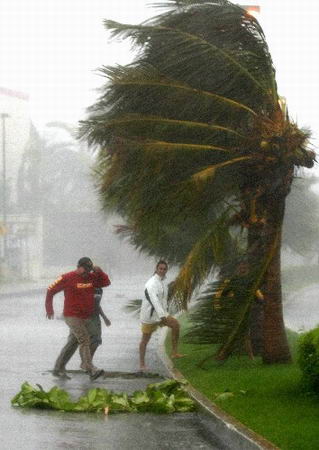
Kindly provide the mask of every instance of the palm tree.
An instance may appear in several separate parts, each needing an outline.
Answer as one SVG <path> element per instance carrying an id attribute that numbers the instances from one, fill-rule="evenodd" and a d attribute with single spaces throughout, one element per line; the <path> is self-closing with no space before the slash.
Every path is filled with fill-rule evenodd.
<path id="1" fill-rule="evenodd" d="M 157 6 L 165 8 L 163 13 L 140 25 L 119 24 L 112 21 L 104 22 L 115 38 L 129 38 L 140 50 L 134 62 L 126 66 L 102 67 L 101 72 L 108 79 L 100 97 L 90 109 L 88 118 L 82 122 L 81 135 L 91 144 L 99 147 L 97 173 L 101 198 L 106 209 L 113 209 L 124 217 L 136 247 L 182 264 L 175 285 L 175 291 L 181 305 L 185 308 L 195 288 L 201 284 L 216 266 L 223 266 L 233 242 L 240 240 L 251 266 L 257 269 L 247 298 L 232 330 L 221 346 L 217 356 L 225 358 L 232 353 L 235 344 L 243 335 L 251 307 L 254 290 L 263 284 L 266 300 L 264 327 L 264 363 L 289 362 L 290 356 L 284 329 L 281 300 L 280 265 L 281 232 L 287 195 L 293 180 L 295 168 L 312 166 L 315 155 L 307 147 L 309 132 L 299 129 L 282 110 L 275 79 L 275 71 L 263 32 L 257 20 L 240 7 L 225 0 L 210 2 L 202 0 L 171 0 Z M 182 245 L 183 251 L 175 250 Z"/>

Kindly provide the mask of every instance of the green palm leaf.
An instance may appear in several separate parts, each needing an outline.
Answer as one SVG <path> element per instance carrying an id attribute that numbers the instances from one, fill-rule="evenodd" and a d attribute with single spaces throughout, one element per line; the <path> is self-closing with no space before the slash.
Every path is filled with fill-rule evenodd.
<path id="1" fill-rule="evenodd" d="M 241 157 L 235 158 L 209 167 L 204 169 L 199 172 L 194 174 L 192 177 L 195 181 L 196 182 L 201 181 L 205 181 L 208 179 L 210 179 L 215 176 L 217 170 L 227 166 L 230 165 L 245 161 L 251 161 L 253 158 L 253 156 L 243 156 Z"/>
<path id="2" fill-rule="evenodd" d="M 123 308 L 125 312 L 130 313 L 135 316 L 138 316 L 140 313 L 142 303 L 142 299 L 132 299 L 134 300 L 129 300 L 129 301 Z"/>
<path id="3" fill-rule="evenodd" d="M 209 92 L 194 88 L 185 84 L 178 84 L 174 82 L 159 80 L 147 80 L 143 79 L 137 80 L 116 80 L 113 74 L 112 81 L 112 85 L 115 87 L 132 87 L 135 89 L 142 89 L 149 86 L 158 89 L 162 88 L 168 90 L 168 89 L 176 91 L 177 90 L 185 91 L 189 94 L 192 94 L 201 97 L 205 97 L 213 101 L 216 101 L 225 105 L 236 108 L 245 110 L 255 116 L 257 115 L 252 109 L 241 103 L 225 97 Z M 115 70 L 112 68 L 106 68 L 101 71 L 110 75 Z"/>
<path id="4" fill-rule="evenodd" d="M 132 116 L 111 121 L 107 122 L 107 124 L 101 124 L 101 126 L 105 128 L 112 127 L 120 127 L 132 124 L 137 127 L 139 123 L 145 124 L 146 123 L 153 123 L 161 125 L 166 125 L 182 127 L 186 127 L 190 129 L 197 128 L 202 128 L 208 131 L 214 131 L 229 133 L 245 139 L 245 136 L 232 129 L 218 125 L 214 125 L 203 123 L 191 121 L 167 119 L 167 118 L 158 117 L 140 116 L 142 115 L 136 117 Z"/>
<path id="5" fill-rule="evenodd" d="M 236 245 L 230 234 L 225 231 L 224 223 L 227 219 L 228 212 L 226 211 L 216 223 L 208 229 L 200 239 L 196 243 L 188 255 L 182 268 L 174 283 L 174 288 L 173 295 L 181 308 L 185 308 L 193 293 L 194 289 L 202 284 L 215 267 L 221 266 L 231 255 Z"/>
<path id="6" fill-rule="evenodd" d="M 214 58 L 220 58 L 229 65 L 237 72 L 241 73 L 251 81 L 255 89 L 262 91 L 267 96 L 269 96 L 269 92 L 266 87 L 261 84 L 232 54 L 196 35 L 174 28 L 162 26 L 154 26 L 121 24 L 107 19 L 104 23 L 107 28 L 113 30 L 112 35 L 115 37 L 130 38 L 140 45 L 144 45 L 147 41 L 150 35 L 159 37 L 163 34 L 174 41 L 174 45 L 179 47 L 180 56 L 178 62 L 185 64 L 189 61 L 190 56 L 195 52 L 204 58 L 211 56 Z M 170 60 L 168 67 L 173 67 L 178 63 Z"/>

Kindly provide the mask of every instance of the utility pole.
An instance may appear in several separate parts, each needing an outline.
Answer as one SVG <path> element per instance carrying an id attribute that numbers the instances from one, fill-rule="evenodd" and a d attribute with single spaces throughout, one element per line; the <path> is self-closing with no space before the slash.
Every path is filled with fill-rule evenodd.
<path id="1" fill-rule="evenodd" d="M 3 257 L 6 261 L 7 251 L 7 235 L 6 237 L 7 229 L 7 191 L 6 168 L 6 125 L 5 120 L 10 116 L 6 113 L 1 113 L 2 131 L 2 167 L 3 171 L 2 176 L 2 208 L 3 208 L 2 212 L 4 232 L 3 237 Z"/>

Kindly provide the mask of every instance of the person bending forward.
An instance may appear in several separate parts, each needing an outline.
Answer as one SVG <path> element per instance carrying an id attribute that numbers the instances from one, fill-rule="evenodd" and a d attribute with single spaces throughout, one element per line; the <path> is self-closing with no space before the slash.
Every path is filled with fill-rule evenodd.
<path id="1" fill-rule="evenodd" d="M 95 308 L 93 315 L 86 321 L 86 327 L 90 336 L 90 348 L 92 363 L 93 365 L 93 358 L 96 350 L 102 343 L 102 329 L 100 316 L 101 316 L 106 326 L 110 327 L 111 323 L 110 320 L 105 315 L 100 303 L 103 293 L 103 288 L 95 288 L 94 298 Z M 62 349 L 55 363 L 53 371 L 53 375 L 68 378 L 66 371 L 66 365 L 72 357 L 78 348 L 79 344 L 74 334 L 70 331 L 66 344 Z M 81 367 L 83 370 L 82 364 Z"/>
<path id="2" fill-rule="evenodd" d="M 65 321 L 71 332 L 76 338 L 78 342 L 81 359 L 81 365 L 83 369 L 89 373 L 93 380 L 103 374 L 103 370 L 95 368 L 92 363 L 92 357 L 90 349 L 90 336 L 87 328 L 86 323 L 94 312 L 94 294 L 95 288 L 101 288 L 110 285 L 110 281 L 108 275 L 103 272 L 101 268 L 94 266 L 90 258 L 84 257 L 78 261 L 76 270 L 62 275 L 53 283 L 49 287 L 47 291 L 45 304 L 46 310 L 46 315 L 48 319 L 54 319 L 53 300 L 53 296 L 59 292 L 64 291 L 64 306 L 63 313 Z"/>

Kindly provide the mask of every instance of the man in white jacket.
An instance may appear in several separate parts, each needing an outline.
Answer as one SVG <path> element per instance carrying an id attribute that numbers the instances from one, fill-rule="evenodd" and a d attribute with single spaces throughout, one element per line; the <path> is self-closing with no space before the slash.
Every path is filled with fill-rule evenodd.
<path id="1" fill-rule="evenodd" d="M 167 262 L 162 260 L 157 263 L 154 275 L 148 280 L 145 286 L 145 297 L 142 302 L 140 317 L 142 332 L 142 336 L 139 347 L 140 361 L 140 370 L 143 371 L 147 370 L 145 363 L 145 355 L 147 345 L 154 331 L 160 326 L 168 326 L 172 331 L 172 358 L 178 358 L 184 356 L 178 353 L 177 349 L 179 337 L 179 322 L 173 317 L 169 315 L 168 310 L 167 297 L 168 291 L 165 279 L 168 268 Z"/>

